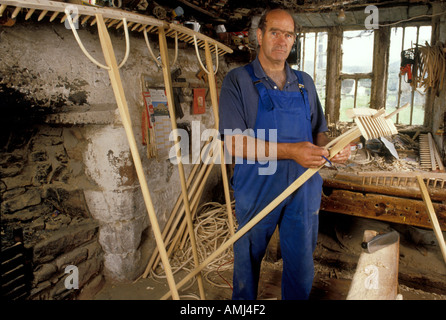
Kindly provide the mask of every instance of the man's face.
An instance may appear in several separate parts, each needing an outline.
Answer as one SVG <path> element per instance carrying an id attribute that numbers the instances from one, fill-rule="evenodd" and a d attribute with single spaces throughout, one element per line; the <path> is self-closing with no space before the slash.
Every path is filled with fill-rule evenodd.
<path id="1" fill-rule="evenodd" d="M 257 37 L 260 48 L 260 54 L 262 55 L 271 62 L 276 63 L 280 62 L 283 63 L 287 58 L 291 50 L 295 40 L 294 25 L 293 19 L 284 11 L 271 11 L 266 18 L 266 29 L 264 33 L 259 29 L 257 31 Z"/>

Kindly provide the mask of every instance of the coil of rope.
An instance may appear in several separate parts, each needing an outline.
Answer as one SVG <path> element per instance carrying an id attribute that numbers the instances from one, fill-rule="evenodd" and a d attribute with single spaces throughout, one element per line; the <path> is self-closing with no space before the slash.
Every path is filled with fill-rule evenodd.
<path id="1" fill-rule="evenodd" d="M 231 237 L 226 208 L 226 205 L 216 202 L 208 202 L 203 204 L 198 208 L 196 217 L 194 223 L 194 230 L 199 260 L 203 261 L 214 251 Z M 232 288 L 230 284 L 220 273 L 222 271 L 232 269 L 233 253 L 232 248 L 229 248 L 207 266 L 203 270 L 203 278 L 207 280 L 213 286 L 225 288 Z M 186 246 L 182 249 L 177 249 L 174 254 L 171 260 L 171 264 L 173 275 L 181 271 L 189 272 L 194 269 L 194 264 L 191 244 Z M 153 279 L 165 279 L 165 273 L 159 265 L 154 272 L 152 269 L 149 276 Z M 183 290 L 184 291 L 190 288 L 195 282 L 195 277 Z M 215 273 L 226 283 L 216 282 Z M 190 294 L 186 297 L 199 299 L 195 294 Z M 231 205 L 234 210 L 234 201 Z"/>

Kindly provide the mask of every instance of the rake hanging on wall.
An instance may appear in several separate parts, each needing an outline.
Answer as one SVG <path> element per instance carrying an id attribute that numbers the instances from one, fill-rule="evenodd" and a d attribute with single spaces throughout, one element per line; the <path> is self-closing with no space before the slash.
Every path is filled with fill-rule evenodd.
<path id="1" fill-rule="evenodd" d="M 232 49 L 215 40 L 200 33 L 179 25 L 156 19 L 149 16 L 118 9 L 87 6 L 78 5 L 60 2 L 43 0 L 0 0 L 0 18 L 9 6 L 12 10 L 10 18 L 15 19 L 20 13 L 25 14 L 25 20 L 29 20 L 34 15 L 38 15 L 37 21 L 41 21 L 49 16 L 49 22 L 57 22 L 64 23 L 67 18 L 66 9 L 68 9 L 74 23 L 79 22 L 83 24 L 89 23 L 91 26 L 96 24 L 96 15 L 99 14 L 103 16 L 106 27 L 118 29 L 124 26 L 123 18 L 126 19 L 129 30 L 133 32 L 145 32 L 158 33 L 158 27 L 162 27 L 165 31 L 167 37 L 176 38 L 181 41 L 193 44 L 195 35 L 198 47 L 205 48 L 205 41 L 212 45 L 210 49 L 212 53 L 216 52 L 221 56 L 234 51 Z"/>
<path id="2" fill-rule="evenodd" d="M 134 163 L 156 242 L 166 274 L 171 295 L 175 299 L 179 299 L 178 293 L 155 212 L 149 190 L 135 138 L 127 104 L 119 72 L 119 68 L 123 66 L 127 60 L 129 51 L 129 40 L 128 31 L 143 32 L 147 40 L 147 32 L 158 33 L 161 53 L 163 73 L 168 101 L 170 116 L 172 123 L 172 129 L 176 129 L 170 70 L 167 48 L 166 37 L 175 37 L 177 44 L 177 40 L 195 44 L 196 48 L 200 47 L 205 49 L 207 65 L 207 70 L 213 70 L 211 53 L 215 53 L 216 58 L 227 53 L 233 53 L 231 49 L 204 35 L 184 27 L 172 24 L 143 15 L 116 9 L 94 7 L 62 3 L 53 1 L 35 0 L 0 0 L 0 17 L 4 14 L 8 7 L 12 7 L 11 18 L 15 19 L 20 13 L 26 13 L 25 20 L 29 20 L 34 13 L 39 13 L 38 22 L 49 16 L 52 23 L 59 17 L 61 24 L 67 20 L 79 45 L 86 56 L 95 64 L 108 71 L 115 97 L 130 147 Z M 99 36 L 106 64 L 101 64 L 86 51 L 78 35 L 74 24 L 79 21 L 83 24 L 88 23 L 92 25 L 97 24 Z M 126 39 L 126 55 L 122 62 L 118 65 L 107 28 L 124 28 Z M 186 209 L 186 216 L 193 249 L 195 249 L 195 242 L 193 236 L 193 230 L 185 179 L 182 164 L 178 160 L 182 188 L 183 202 Z M 218 105 L 214 73 L 213 71 L 209 81 L 215 121 L 218 125 Z M 198 275 L 201 298 L 204 298 L 203 286 Z M 194 252 L 195 263 L 198 267 L 198 256 Z M 177 158 L 181 160 L 181 155 L 177 149 Z M 225 183 L 225 194 L 228 189 Z M 176 44 L 176 56 L 178 48 Z M 225 170 L 223 164 L 221 170 Z M 230 202 L 227 206 L 230 210 Z"/>

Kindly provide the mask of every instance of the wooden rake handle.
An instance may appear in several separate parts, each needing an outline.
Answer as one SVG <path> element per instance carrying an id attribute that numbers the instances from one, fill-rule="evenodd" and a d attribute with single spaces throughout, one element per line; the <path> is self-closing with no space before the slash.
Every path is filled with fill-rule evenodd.
<path id="1" fill-rule="evenodd" d="M 446 243 L 442 233 L 442 231 L 437 218 L 432 202 L 430 198 L 429 193 L 423 179 L 421 175 L 417 175 L 418 184 L 421 191 L 422 197 L 425 203 L 427 211 L 433 227 L 434 232 L 441 250 L 445 262 L 446 264 Z"/>

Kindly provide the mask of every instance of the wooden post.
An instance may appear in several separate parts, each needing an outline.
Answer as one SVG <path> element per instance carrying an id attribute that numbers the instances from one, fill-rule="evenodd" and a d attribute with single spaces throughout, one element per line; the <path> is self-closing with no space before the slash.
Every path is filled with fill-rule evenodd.
<path id="1" fill-rule="evenodd" d="M 333 123 L 335 123 L 339 120 L 340 114 L 339 110 L 340 102 L 341 83 L 340 74 L 342 63 L 342 52 L 341 48 L 342 42 L 342 30 L 338 27 L 332 27 L 328 33 L 327 51 L 330 52 L 327 59 L 326 82 L 326 99 L 325 114 L 330 118 Z"/>
<path id="2" fill-rule="evenodd" d="M 374 31 L 373 73 L 372 80 L 371 92 L 370 107 L 376 109 L 384 108 L 386 104 L 387 82 L 387 76 L 389 55 L 390 41 L 390 27 L 380 27 L 379 29 Z"/>
<path id="3" fill-rule="evenodd" d="M 216 85 L 215 76 L 213 68 L 212 58 L 210 50 L 208 41 L 205 41 L 205 54 L 210 94 L 212 103 L 215 125 L 215 129 L 218 130 L 219 128 L 219 118 L 218 101 L 218 97 Z M 226 206 L 228 217 L 229 224 L 230 228 L 230 234 L 233 235 L 234 233 L 234 222 L 232 212 L 230 195 L 228 179 L 224 156 L 224 149 L 223 142 L 221 142 L 220 147 L 220 157 L 221 171 L 223 183 Z M 216 52 L 216 57 L 218 60 L 218 56 Z"/>
<path id="4" fill-rule="evenodd" d="M 199 266 L 199 259 L 196 244 L 192 219 L 187 191 L 184 169 L 181 158 L 181 150 L 179 144 L 179 138 L 177 130 L 176 118 L 174 108 L 174 103 L 172 86 L 171 75 L 165 31 L 163 27 L 159 27 L 158 30 L 159 36 L 160 52 L 162 63 L 163 76 L 165 84 L 166 94 L 167 98 L 172 130 L 174 130 L 175 138 L 175 146 L 179 172 L 180 176 L 183 199 L 183 203 L 185 210 L 185 217 L 187 222 L 187 226 L 191 241 L 193 256 L 195 265 Z M 201 274 L 197 274 L 197 280 L 201 299 L 205 299 L 203 284 Z"/>
<path id="5" fill-rule="evenodd" d="M 156 215 L 151 198 L 149 190 L 135 138 L 133 132 L 131 121 L 129 117 L 128 107 L 123 88 L 119 72 L 110 37 L 101 14 L 97 14 L 96 17 L 98 24 L 98 31 L 103 52 L 106 62 L 109 67 L 108 71 L 111 83 L 115 96 L 120 114 L 126 133 L 138 178 L 140 182 L 142 192 L 157 245 L 162 258 L 163 265 L 165 269 L 168 283 L 173 299 L 179 300 L 179 298 L 172 272 L 167 256 Z"/>
<path id="6" fill-rule="evenodd" d="M 399 251 L 399 240 L 390 245 L 372 253 L 361 253 L 348 295 L 346 300 L 397 300 L 398 290 L 398 273 Z M 364 235 L 364 241 L 370 241 L 373 237 L 377 235 L 377 231 L 365 230 Z"/>

